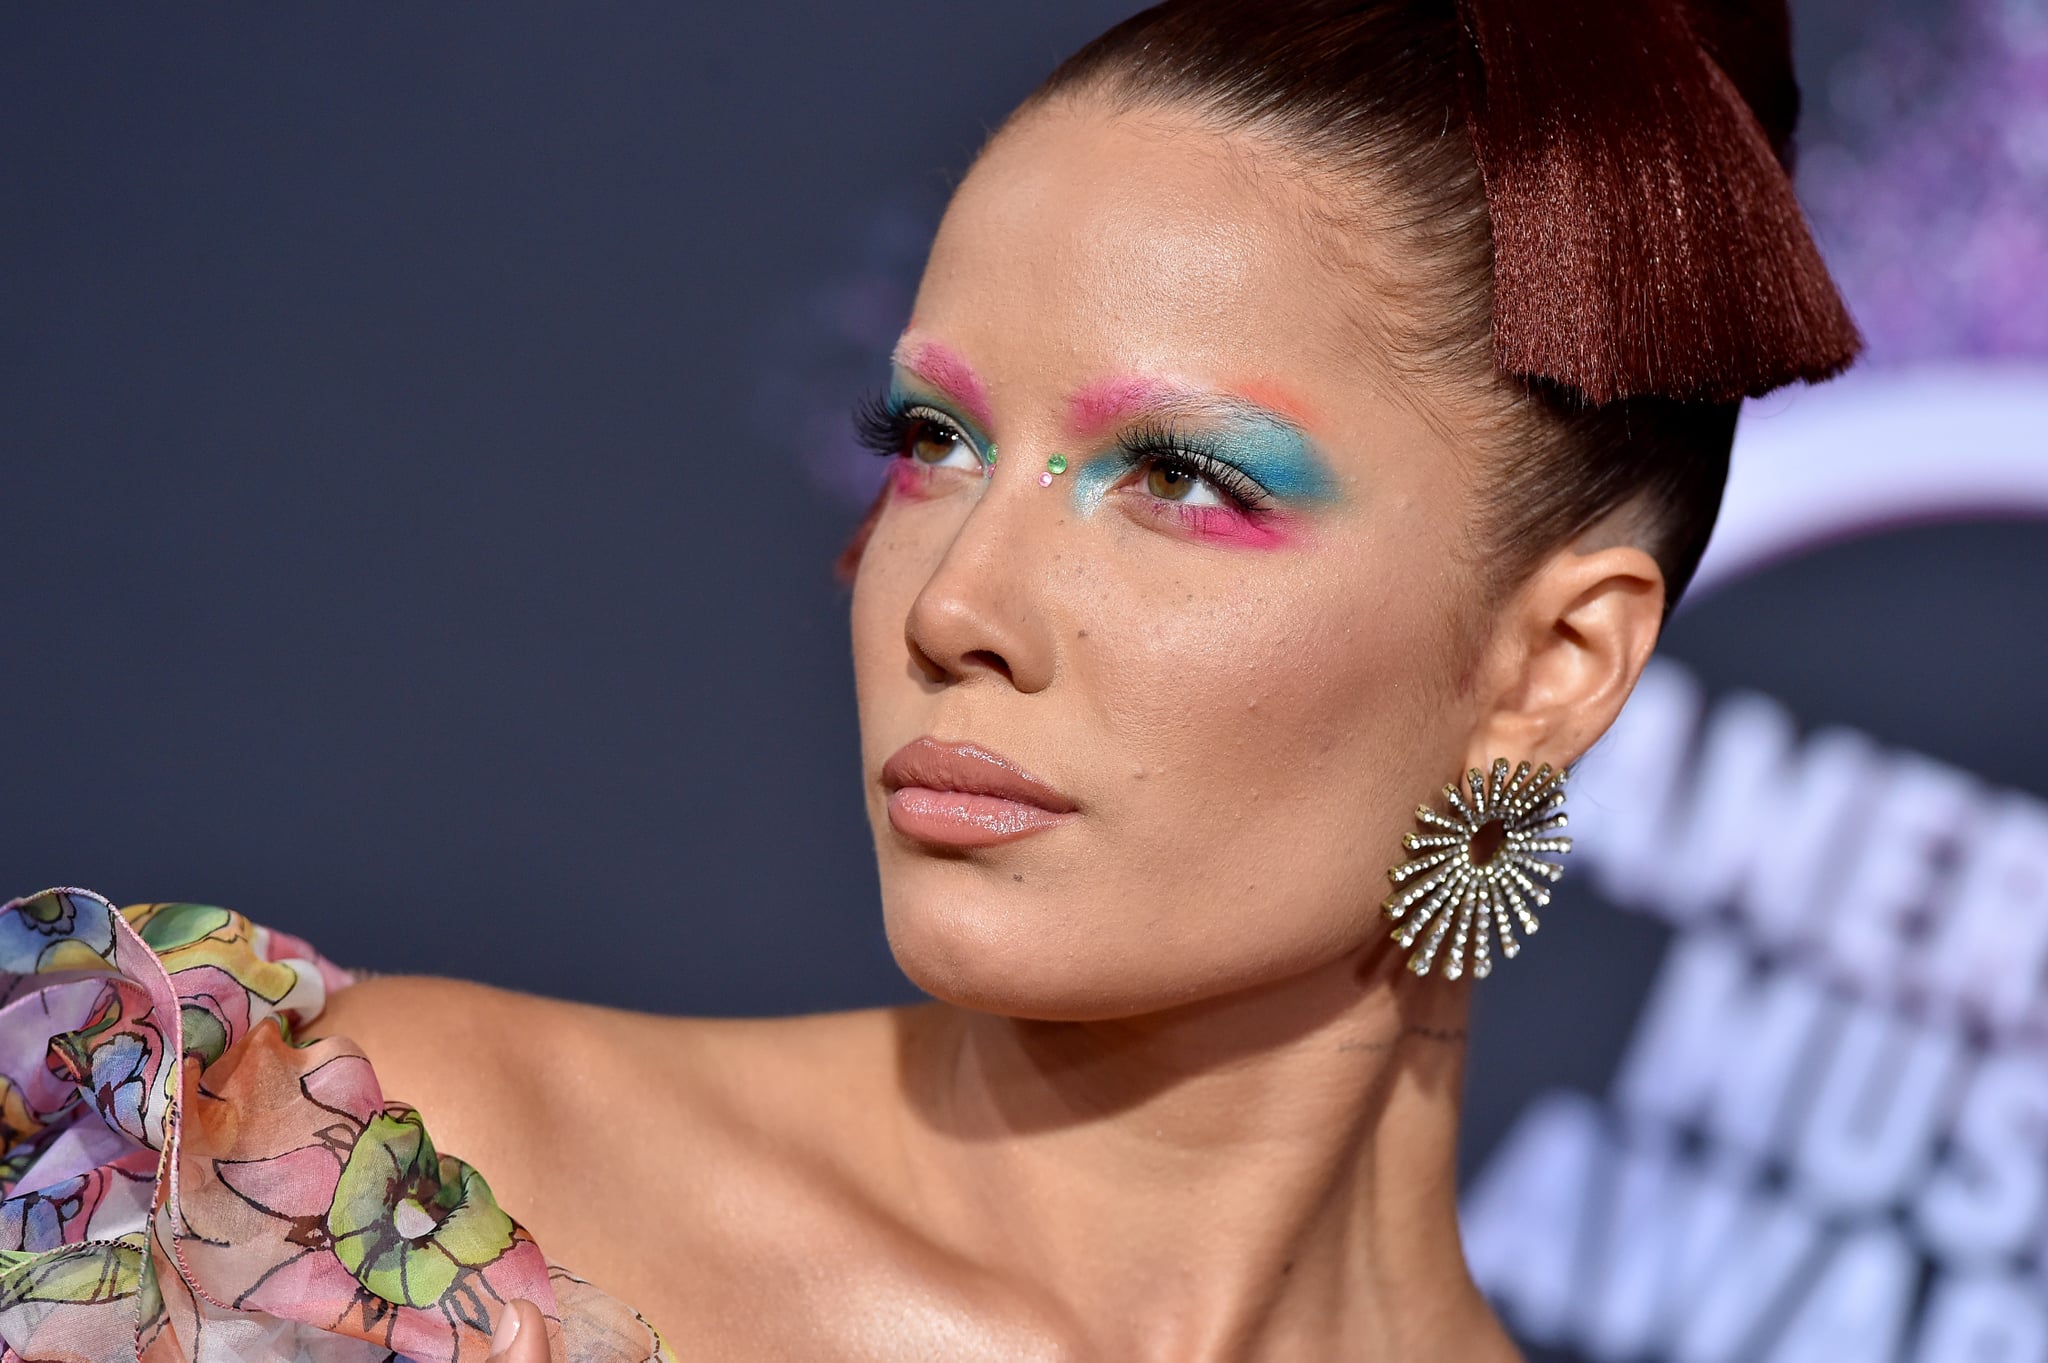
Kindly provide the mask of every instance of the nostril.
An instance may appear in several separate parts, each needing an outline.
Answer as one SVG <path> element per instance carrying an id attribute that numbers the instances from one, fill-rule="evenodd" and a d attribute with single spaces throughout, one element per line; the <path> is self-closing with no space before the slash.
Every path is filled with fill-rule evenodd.
<path id="1" fill-rule="evenodd" d="M 939 570 L 913 600 L 903 622 L 903 635 L 912 665 L 926 686 L 944 686 L 984 676 L 1014 688 L 1027 689 L 1042 670 L 1038 661 L 1048 643 L 1029 623 L 1034 615 L 1019 605 L 967 595 L 966 586 L 984 593 L 990 584 L 1004 585 L 1000 576 L 983 571 L 973 555 L 947 560 L 955 566 Z"/>
<path id="2" fill-rule="evenodd" d="M 986 649 L 974 649 L 962 655 L 961 661 L 963 668 L 974 667 L 982 667 L 998 673 L 1006 679 L 1014 681 L 1010 665 L 1000 653 Z"/>

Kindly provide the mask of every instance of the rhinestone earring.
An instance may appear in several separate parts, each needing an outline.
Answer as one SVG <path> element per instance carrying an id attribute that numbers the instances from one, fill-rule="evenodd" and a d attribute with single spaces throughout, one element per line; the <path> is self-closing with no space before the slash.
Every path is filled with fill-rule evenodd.
<path id="1" fill-rule="evenodd" d="M 1397 924 L 1391 936 L 1403 949 L 1414 947 L 1407 966 L 1417 976 L 1429 975 L 1448 934 L 1450 941 L 1441 975 L 1454 981 L 1465 972 L 1469 945 L 1471 975 L 1485 979 L 1492 967 L 1489 924 L 1498 930 L 1502 956 L 1512 959 L 1521 948 L 1513 928 L 1533 936 L 1540 924 L 1531 906 L 1547 906 L 1551 893 L 1539 882 L 1556 883 L 1564 868 L 1533 854 L 1570 852 L 1571 838 L 1545 835 L 1568 824 L 1562 805 L 1567 772 L 1544 765 L 1532 772 L 1529 762 L 1519 763 L 1510 779 L 1508 760 L 1495 759 L 1489 776 L 1474 768 L 1468 772 L 1469 800 L 1454 783 L 1443 788 L 1449 807 L 1448 815 L 1422 805 L 1415 813 L 1423 832 L 1405 835 L 1404 845 L 1414 858 L 1389 870 L 1389 879 L 1397 888 L 1382 907 Z"/>

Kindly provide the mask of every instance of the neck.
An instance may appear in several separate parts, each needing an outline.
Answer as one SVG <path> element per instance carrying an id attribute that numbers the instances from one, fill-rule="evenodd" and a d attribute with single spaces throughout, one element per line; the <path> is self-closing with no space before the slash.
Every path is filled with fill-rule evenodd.
<path id="1" fill-rule="evenodd" d="M 1457 1241 L 1454 1162 L 1467 1003 L 1464 989 L 1410 977 L 1376 953 L 1363 968 L 1354 957 L 1308 976 L 1144 1017 L 1101 1022 L 1040 1022 L 937 1006 L 916 1012 L 905 1033 L 904 1075 L 919 1122 L 911 1137 L 938 1233 L 984 1265 L 1025 1275 L 1059 1304 L 1071 1327 L 1107 1357 L 1196 1359 L 1477 1357 L 1445 1348 L 1447 1322 L 1493 1329 L 1469 1282 Z"/>

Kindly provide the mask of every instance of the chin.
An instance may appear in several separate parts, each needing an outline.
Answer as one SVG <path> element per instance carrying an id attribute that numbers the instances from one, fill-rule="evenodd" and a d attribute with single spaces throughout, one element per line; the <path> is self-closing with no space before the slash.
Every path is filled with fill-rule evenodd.
<path id="1" fill-rule="evenodd" d="M 937 1000 L 966 1009 L 1031 1020 L 1085 1022 L 1140 1017 L 1252 987 L 1316 966 L 1317 960 L 1275 957 L 1266 943 L 1218 959 L 1217 947 L 1228 947 L 1227 933 L 1181 935 L 1168 941 L 1156 925 L 1118 919 L 1114 898 L 1077 898 L 1058 891 L 990 884 L 884 892 L 885 931 L 896 962 L 913 984 Z"/>
<path id="2" fill-rule="evenodd" d="M 1015 904 L 1002 904 L 966 896 L 914 896 L 916 903 L 898 904 L 885 895 L 885 925 L 891 951 L 899 967 L 918 988 L 942 1002 L 977 1011 L 1048 1021 L 1097 1020 L 1141 1011 L 1107 986 L 1100 963 L 1081 965 L 1088 953 L 1041 930 L 1040 916 L 1020 893 Z"/>

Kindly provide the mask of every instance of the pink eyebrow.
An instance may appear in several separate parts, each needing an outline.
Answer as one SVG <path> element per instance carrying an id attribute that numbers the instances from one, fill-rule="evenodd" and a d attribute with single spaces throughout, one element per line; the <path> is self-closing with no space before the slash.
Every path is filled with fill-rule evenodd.
<path id="1" fill-rule="evenodd" d="M 1090 383 L 1070 396 L 1068 403 L 1067 426 L 1077 436 L 1093 437 L 1128 417 L 1168 398 L 1184 394 L 1189 390 L 1183 385 L 1159 378 L 1136 376 L 1121 376 Z"/>
<path id="2" fill-rule="evenodd" d="M 899 346 L 895 359 L 900 366 L 935 386 L 964 409 L 967 415 L 986 429 L 993 424 L 986 388 L 962 355 L 938 341 L 921 341 L 907 348 Z"/>
<path id="3" fill-rule="evenodd" d="M 1067 423 L 1075 434 L 1086 438 L 1098 435 L 1123 420 L 1175 399 L 1182 399 L 1199 394 L 1201 390 L 1179 381 L 1149 376 L 1119 376 L 1088 384 L 1068 398 Z M 1257 380 L 1225 388 L 1226 394 L 1267 409 L 1300 426 L 1309 426 L 1305 405 L 1268 380 Z"/>

